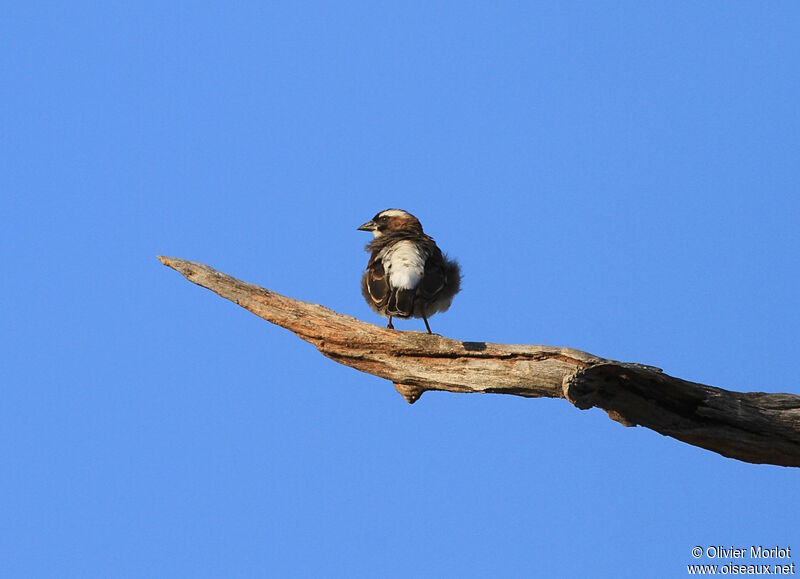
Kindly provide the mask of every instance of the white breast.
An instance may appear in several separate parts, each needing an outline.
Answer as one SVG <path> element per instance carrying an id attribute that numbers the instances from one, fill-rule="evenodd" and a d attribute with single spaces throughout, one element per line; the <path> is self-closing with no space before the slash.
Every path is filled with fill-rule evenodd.
<path id="1" fill-rule="evenodd" d="M 427 253 L 421 250 L 412 241 L 402 240 L 384 249 L 380 256 L 392 287 L 406 289 L 414 289 L 421 282 L 424 272 L 424 265 L 427 259 Z"/>

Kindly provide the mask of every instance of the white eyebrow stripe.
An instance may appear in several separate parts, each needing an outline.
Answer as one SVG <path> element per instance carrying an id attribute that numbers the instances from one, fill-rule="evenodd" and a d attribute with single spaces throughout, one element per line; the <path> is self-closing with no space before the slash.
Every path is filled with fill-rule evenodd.
<path id="1" fill-rule="evenodd" d="M 379 216 L 384 217 L 409 217 L 410 215 L 406 211 L 397 209 L 389 209 L 380 213 Z"/>

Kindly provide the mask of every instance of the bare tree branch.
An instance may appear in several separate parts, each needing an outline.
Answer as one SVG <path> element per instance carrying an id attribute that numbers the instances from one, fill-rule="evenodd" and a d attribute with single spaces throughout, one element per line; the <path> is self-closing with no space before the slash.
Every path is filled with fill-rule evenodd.
<path id="1" fill-rule="evenodd" d="M 602 408 L 611 418 L 627 426 L 640 425 L 682 441 L 741 461 L 800 467 L 800 396 L 792 394 L 748 393 L 733 392 L 672 377 L 655 367 L 604 359 L 575 349 L 530 345 L 512 345 L 459 341 L 420 332 L 395 331 L 372 325 L 315 304 L 298 301 L 220 273 L 206 265 L 174 258 L 159 257 L 162 263 L 180 272 L 190 281 L 240 305 L 261 318 L 294 332 L 298 337 L 315 345 L 324 356 L 345 365 L 390 380 L 409 403 L 415 402 L 426 390 L 511 394 L 526 397 L 564 398 L 579 409 Z"/>

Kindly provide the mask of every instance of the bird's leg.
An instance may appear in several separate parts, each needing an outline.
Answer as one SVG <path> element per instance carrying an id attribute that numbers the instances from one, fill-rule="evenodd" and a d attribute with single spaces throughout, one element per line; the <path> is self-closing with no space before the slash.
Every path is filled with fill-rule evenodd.
<path id="1" fill-rule="evenodd" d="M 388 317 L 388 323 L 387 328 L 390 329 L 394 329 L 394 327 L 392 323 L 392 317 L 390 314 Z"/>
<path id="2" fill-rule="evenodd" d="M 432 334 L 428 321 L 425 315 L 423 313 L 423 318 L 427 331 L 428 334 Z"/>

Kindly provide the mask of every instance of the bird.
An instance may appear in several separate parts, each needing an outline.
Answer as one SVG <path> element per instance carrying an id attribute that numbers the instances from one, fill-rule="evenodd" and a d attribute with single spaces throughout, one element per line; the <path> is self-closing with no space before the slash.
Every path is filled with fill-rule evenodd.
<path id="1" fill-rule="evenodd" d="M 424 233 L 420 221 L 413 215 L 403 209 L 387 209 L 378 213 L 370 220 L 360 226 L 358 230 L 371 232 L 374 238 L 364 248 L 371 255 L 361 280 L 362 294 L 370 308 L 379 314 L 388 317 L 387 328 L 394 329 L 391 318 L 423 318 L 428 334 L 432 333 L 427 318 L 438 312 L 445 312 L 450 306 L 453 298 L 460 290 L 461 278 L 460 265 L 454 260 L 450 259 L 441 251 L 432 238 Z"/>

